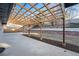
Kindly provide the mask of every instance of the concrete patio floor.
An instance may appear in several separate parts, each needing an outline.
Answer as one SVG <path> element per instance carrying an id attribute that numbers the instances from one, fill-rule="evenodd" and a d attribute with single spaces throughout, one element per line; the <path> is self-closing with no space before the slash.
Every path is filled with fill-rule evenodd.
<path id="1" fill-rule="evenodd" d="M 1 54 L 0 55 L 1 56 L 79 56 L 79 53 L 76 53 L 62 48 L 51 45 L 43 42 L 39 41 L 36 40 L 28 37 L 26 37 L 22 35 L 20 34 L 22 33 L 2 33 L 0 30 L 0 43 L 7 43 L 11 45 L 11 47 L 7 49 Z M 64 52 L 65 51 L 67 52 Z"/>

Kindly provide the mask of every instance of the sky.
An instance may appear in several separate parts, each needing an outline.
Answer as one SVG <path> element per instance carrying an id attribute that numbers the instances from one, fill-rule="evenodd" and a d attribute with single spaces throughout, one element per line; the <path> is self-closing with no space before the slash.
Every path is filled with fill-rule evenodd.
<path id="1" fill-rule="evenodd" d="M 31 7 L 30 4 L 27 3 L 25 6 L 25 8 L 30 9 L 30 7 L 32 12 L 36 11 L 35 13 L 38 14 L 39 13 L 38 11 L 37 12 L 36 9 Z M 47 10 L 46 7 L 43 8 L 42 7 L 44 6 L 42 3 L 39 3 L 39 4 L 35 5 L 35 7 L 39 9 L 42 8 L 41 11 Z M 56 3 L 51 4 L 47 6 L 50 8 L 56 5 Z M 20 6 L 16 5 L 16 8 L 21 9 Z M 30 14 L 30 12 L 27 12 L 25 16 L 29 15 Z M 22 13 L 19 13 L 22 14 L 23 12 L 26 12 L 24 9 L 22 9 Z M 24 5 L 24 3 L 21 3 L 22 5 Z M 17 9 L 16 12 L 18 12 Z"/>
<path id="2" fill-rule="evenodd" d="M 71 17 L 73 17 L 75 20 L 75 18 L 79 18 L 79 4 L 72 6 L 67 8 L 67 12 L 70 13 Z"/>

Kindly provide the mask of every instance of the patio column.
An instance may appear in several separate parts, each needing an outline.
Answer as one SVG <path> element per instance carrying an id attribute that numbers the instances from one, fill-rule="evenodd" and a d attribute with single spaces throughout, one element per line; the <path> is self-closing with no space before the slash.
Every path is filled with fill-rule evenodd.
<path id="1" fill-rule="evenodd" d="M 42 24 L 39 24 L 40 30 L 40 40 L 42 40 Z"/>
<path id="2" fill-rule="evenodd" d="M 63 40 L 62 45 L 65 46 L 66 45 L 65 40 L 65 8 L 64 3 L 61 3 L 61 7 L 63 15 L 63 19 L 62 17 L 63 23 Z"/>

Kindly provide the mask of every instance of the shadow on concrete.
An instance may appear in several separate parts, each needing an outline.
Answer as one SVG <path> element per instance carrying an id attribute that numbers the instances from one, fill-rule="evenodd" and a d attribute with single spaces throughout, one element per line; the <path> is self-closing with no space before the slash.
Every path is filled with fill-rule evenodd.
<path id="1" fill-rule="evenodd" d="M 32 35 L 28 36 L 30 35 L 24 34 L 23 35 L 25 36 L 36 39 L 37 40 L 47 43 L 53 45 L 66 49 L 71 51 L 79 53 L 79 46 L 74 45 L 72 44 L 66 43 L 65 47 L 64 45 L 63 47 L 62 42 L 57 41 L 44 38 L 41 40 L 40 39 L 40 37 Z"/>

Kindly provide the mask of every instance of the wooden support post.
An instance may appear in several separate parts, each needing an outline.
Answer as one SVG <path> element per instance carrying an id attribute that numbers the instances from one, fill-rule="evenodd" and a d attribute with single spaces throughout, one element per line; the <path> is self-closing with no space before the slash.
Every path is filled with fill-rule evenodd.
<path id="1" fill-rule="evenodd" d="M 30 36 L 30 28 L 28 31 L 28 35 Z"/>
<path id="2" fill-rule="evenodd" d="M 40 23 L 39 27 L 40 25 L 40 40 L 42 40 L 42 25 Z"/>
<path id="3" fill-rule="evenodd" d="M 22 32 L 24 33 L 24 25 L 22 28 Z"/>
<path id="4" fill-rule="evenodd" d="M 63 16 L 62 20 L 63 18 L 63 40 L 62 45 L 63 47 L 66 46 L 65 39 L 65 10 L 63 2 L 61 5 Z"/>
<path id="5" fill-rule="evenodd" d="M 29 37 L 31 32 L 29 31 L 31 31 L 30 26 L 29 24 L 29 26 L 28 33 Z"/>
<path id="6" fill-rule="evenodd" d="M 65 46 L 66 45 L 65 40 L 65 19 L 63 17 L 63 40 L 62 45 Z"/>

